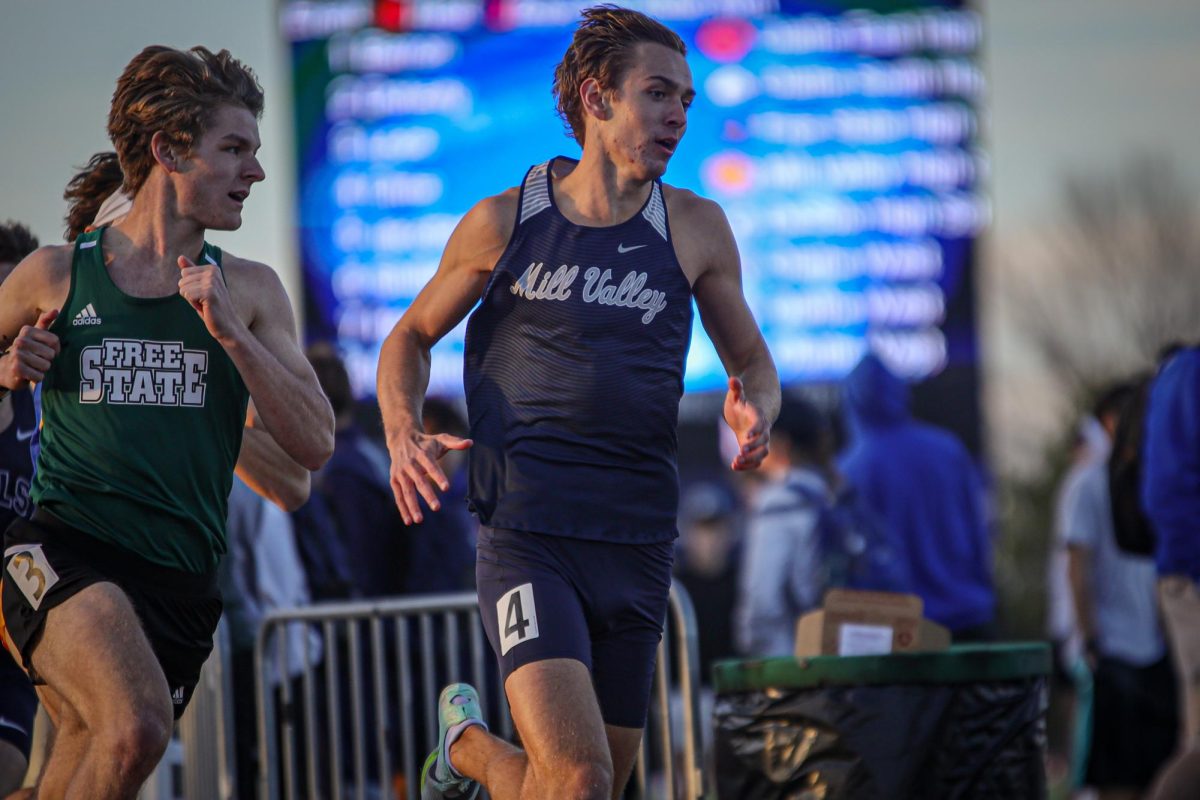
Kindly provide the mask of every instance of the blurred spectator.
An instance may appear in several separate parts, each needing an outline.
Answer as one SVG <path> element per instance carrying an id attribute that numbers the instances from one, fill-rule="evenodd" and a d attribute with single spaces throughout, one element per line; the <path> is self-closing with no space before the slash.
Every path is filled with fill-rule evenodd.
<path id="1" fill-rule="evenodd" d="M 310 493 L 306 501 L 292 512 L 291 517 L 296 546 L 305 574 L 311 598 L 315 602 L 353 599 L 363 596 L 352 574 L 352 559 L 342 539 L 342 533 L 325 496 L 319 489 Z"/>
<path id="2" fill-rule="evenodd" d="M 842 460 L 842 476 L 858 493 L 863 504 L 886 521 L 888 531 L 900 554 L 907 556 L 913 591 L 923 599 L 925 615 L 949 628 L 957 641 L 994 638 L 995 597 L 992 578 L 992 547 L 985 519 L 983 486 L 968 450 L 949 432 L 911 419 L 908 408 L 908 388 L 874 354 L 867 354 L 846 379 L 842 392 L 850 441 Z"/>
<path id="3" fill-rule="evenodd" d="M 771 435 L 770 452 L 758 471 L 766 478 L 766 484 L 755 496 L 749 509 L 736 613 L 737 646 L 740 652 L 751 657 L 789 656 L 794 652 L 796 621 L 801 614 L 820 605 L 825 587 L 822 573 L 819 522 L 822 510 L 832 504 L 833 476 L 831 431 L 820 411 L 808 401 L 786 396 Z"/>
<path id="4" fill-rule="evenodd" d="M 1077 620 L 1068 566 L 1066 509 L 1073 504 L 1083 475 L 1091 464 L 1106 462 L 1110 448 L 1109 438 L 1096 418 L 1089 411 L 1080 418 L 1069 452 L 1068 465 L 1055 493 L 1053 520 L 1046 567 L 1046 633 L 1052 647 L 1053 668 L 1047 717 L 1048 762 L 1054 781 L 1065 775 L 1072 790 L 1082 787 L 1087 761 L 1088 738 L 1080 733 L 1091 721 L 1091 701 L 1080 702 L 1084 691 L 1090 697 L 1090 671 L 1083 660 L 1084 642 Z"/>
<path id="5" fill-rule="evenodd" d="M 1066 499 L 1062 521 L 1069 554 L 1069 571 L 1078 621 L 1093 674 L 1093 712 L 1086 784 L 1099 789 L 1101 798 L 1137 797 L 1146 787 L 1174 747 L 1176 719 L 1172 672 L 1159 626 L 1155 595 L 1156 570 L 1152 559 L 1128 554 L 1119 549 L 1114 529 L 1106 460 L 1092 460 L 1082 471 L 1077 485 Z M 1103 451 L 1108 451 L 1122 406 L 1134 398 L 1133 384 L 1122 384 L 1104 393 L 1093 412 L 1105 435 Z"/>
<path id="6" fill-rule="evenodd" d="M 288 514 L 260 496 L 235 475 L 229 501 L 227 528 L 227 552 L 219 566 L 219 580 L 230 634 L 238 798 L 255 798 L 258 766 L 254 648 L 261 622 L 271 611 L 308 605 L 310 597 Z M 283 680 L 299 681 L 305 662 L 316 666 L 321 660 L 321 640 L 303 625 L 288 627 L 286 647 L 286 673 L 281 667 L 278 647 L 267 648 L 267 686 L 277 692 Z M 292 698 L 302 698 L 298 685 L 293 687 Z"/>
<path id="7" fill-rule="evenodd" d="M 1200 773 L 1200 593 L 1196 584 L 1200 579 L 1200 347 L 1191 346 L 1177 352 L 1165 362 L 1151 387 L 1145 420 L 1142 456 L 1142 505 L 1154 531 L 1159 602 L 1177 674 L 1182 726 L 1179 743 L 1180 756 L 1168 765 L 1160 777 L 1154 797 L 1196 797 L 1196 784 L 1188 785 L 1189 775 Z"/>
<path id="8" fill-rule="evenodd" d="M 34 457 L 31 451 L 31 440 L 36 432 L 37 423 L 33 393 L 28 388 L 0 394 L 0 531 L 4 531 L 15 518 L 32 518 L 34 507 L 29 495 L 34 469 Z M 39 701 L 28 677 L 6 649 L 0 655 L 0 796 L 6 796 L 20 787 L 27 770 L 32 746 L 33 723 Z M 0 224 L 0 284 L 9 275 L 18 263 L 38 247 L 38 240 L 25 225 L 11 221 Z"/>
<path id="9" fill-rule="evenodd" d="M 733 613 L 737 592 L 738 556 L 735 508 L 730 493 L 716 483 L 696 483 L 683 494 L 680 504 L 680 531 L 674 575 L 689 594 L 698 620 L 702 621 L 699 631 L 699 655 L 701 680 L 706 686 L 709 682 L 712 662 L 735 656 L 733 637 Z"/>
<path id="10" fill-rule="evenodd" d="M 349 594 L 369 598 L 399 595 L 404 591 L 404 567 L 406 560 L 406 542 L 388 478 L 389 464 L 385 451 L 361 431 L 354 419 L 354 400 L 346 367 L 333 345 L 321 342 L 308 347 L 307 356 L 335 413 L 335 449 L 332 457 L 313 477 L 314 494 L 309 507 L 298 512 L 298 533 L 313 533 L 302 537 L 301 551 L 310 572 L 331 573 L 316 596 L 320 599 L 328 597 L 340 579 L 336 567 L 345 564 L 346 579 L 354 588 Z M 335 535 L 320 535 L 320 531 L 330 531 L 330 521 Z"/>
<path id="11" fill-rule="evenodd" d="M 422 521 L 408 528 L 406 534 L 408 553 L 405 590 L 410 594 L 455 592 L 474 589 L 475 552 L 477 523 L 467 507 L 467 451 L 449 449 L 442 456 L 439 463 L 450 484 L 449 489 L 442 493 L 441 508 L 434 513 L 421 497 Z M 431 435 L 446 433 L 463 438 L 469 436 L 465 416 L 450 401 L 430 396 L 425 401 L 422 414 L 424 431 Z"/>
<path id="12" fill-rule="evenodd" d="M 1077 436 L 1072 447 L 1070 464 L 1056 491 L 1051 548 L 1047 565 L 1047 610 L 1046 629 L 1054 651 L 1056 670 L 1063 675 L 1069 675 L 1074 665 L 1083 655 L 1083 640 L 1076 615 L 1068 568 L 1067 539 L 1067 509 L 1073 505 L 1083 478 L 1093 464 L 1106 463 L 1110 448 L 1110 439 L 1095 416 L 1089 413 L 1079 422 Z"/>

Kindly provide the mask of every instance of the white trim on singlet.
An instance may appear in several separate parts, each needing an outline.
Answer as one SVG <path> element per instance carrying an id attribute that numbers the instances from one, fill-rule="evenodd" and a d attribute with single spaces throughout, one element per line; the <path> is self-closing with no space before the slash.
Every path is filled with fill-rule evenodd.
<path id="1" fill-rule="evenodd" d="M 666 214 L 659 184 L 655 181 L 652 185 L 652 192 L 646 207 L 641 214 L 665 241 L 669 241 L 666 223 Z"/>
<path id="2" fill-rule="evenodd" d="M 551 199 L 549 193 L 549 182 L 547 178 L 547 173 L 550 161 L 532 167 L 528 174 L 523 189 L 523 197 L 520 216 L 520 223 L 522 224 L 535 215 L 551 207 Z"/>

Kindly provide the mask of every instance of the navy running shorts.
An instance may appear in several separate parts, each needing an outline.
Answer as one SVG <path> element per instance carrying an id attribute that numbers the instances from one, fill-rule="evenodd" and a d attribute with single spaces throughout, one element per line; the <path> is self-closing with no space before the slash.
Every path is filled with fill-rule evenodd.
<path id="1" fill-rule="evenodd" d="M 30 666 L 30 656 L 39 639 L 48 611 L 94 583 L 111 582 L 125 592 L 133 606 L 169 687 L 176 720 L 182 715 L 198 682 L 201 670 L 213 647 L 213 636 L 223 610 L 215 573 L 195 574 L 154 564 L 129 551 L 111 545 L 70 526 L 48 512 L 38 508 L 31 520 L 15 519 L 4 533 L 4 570 L 0 593 L 4 624 L 10 639 L 20 652 L 22 663 L 35 685 L 45 683 Z"/>
<path id="2" fill-rule="evenodd" d="M 645 727 L 657 651 L 665 621 L 670 587 L 674 548 L 673 543 L 621 544 L 483 527 L 478 534 L 476 573 L 481 616 L 490 643 L 497 656 L 503 680 L 524 664 L 561 658 L 578 660 L 590 669 L 602 716 L 606 724 L 632 728 Z"/>

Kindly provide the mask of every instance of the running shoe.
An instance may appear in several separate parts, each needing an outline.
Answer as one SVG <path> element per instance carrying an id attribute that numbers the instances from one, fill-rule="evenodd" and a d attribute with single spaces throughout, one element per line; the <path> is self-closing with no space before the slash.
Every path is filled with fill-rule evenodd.
<path id="1" fill-rule="evenodd" d="M 479 791 L 479 783 L 460 774 L 451 764 L 449 755 L 451 746 L 469 726 L 478 725 L 488 729 L 482 718 L 477 692 L 468 684 L 458 683 L 446 686 L 441 693 L 438 704 L 439 730 L 439 745 L 427 758 L 423 767 L 420 780 L 422 800 L 474 800 Z"/>

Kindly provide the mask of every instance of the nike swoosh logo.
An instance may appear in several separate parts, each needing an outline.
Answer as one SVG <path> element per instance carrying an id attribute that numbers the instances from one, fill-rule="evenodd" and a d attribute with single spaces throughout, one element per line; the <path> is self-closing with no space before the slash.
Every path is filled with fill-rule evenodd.
<path id="1" fill-rule="evenodd" d="M 36 427 L 35 429 L 23 430 L 18 429 L 16 432 L 16 437 L 18 441 L 25 441 L 31 439 L 36 432 Z"/>
<path id="2" fill-rule="evenodd" d="M 648 246 L 644 244 L 636 245 L 627 247 L 622 244 L 619 244 L 617 249 L 618 253 L 623 254 Z"/>

